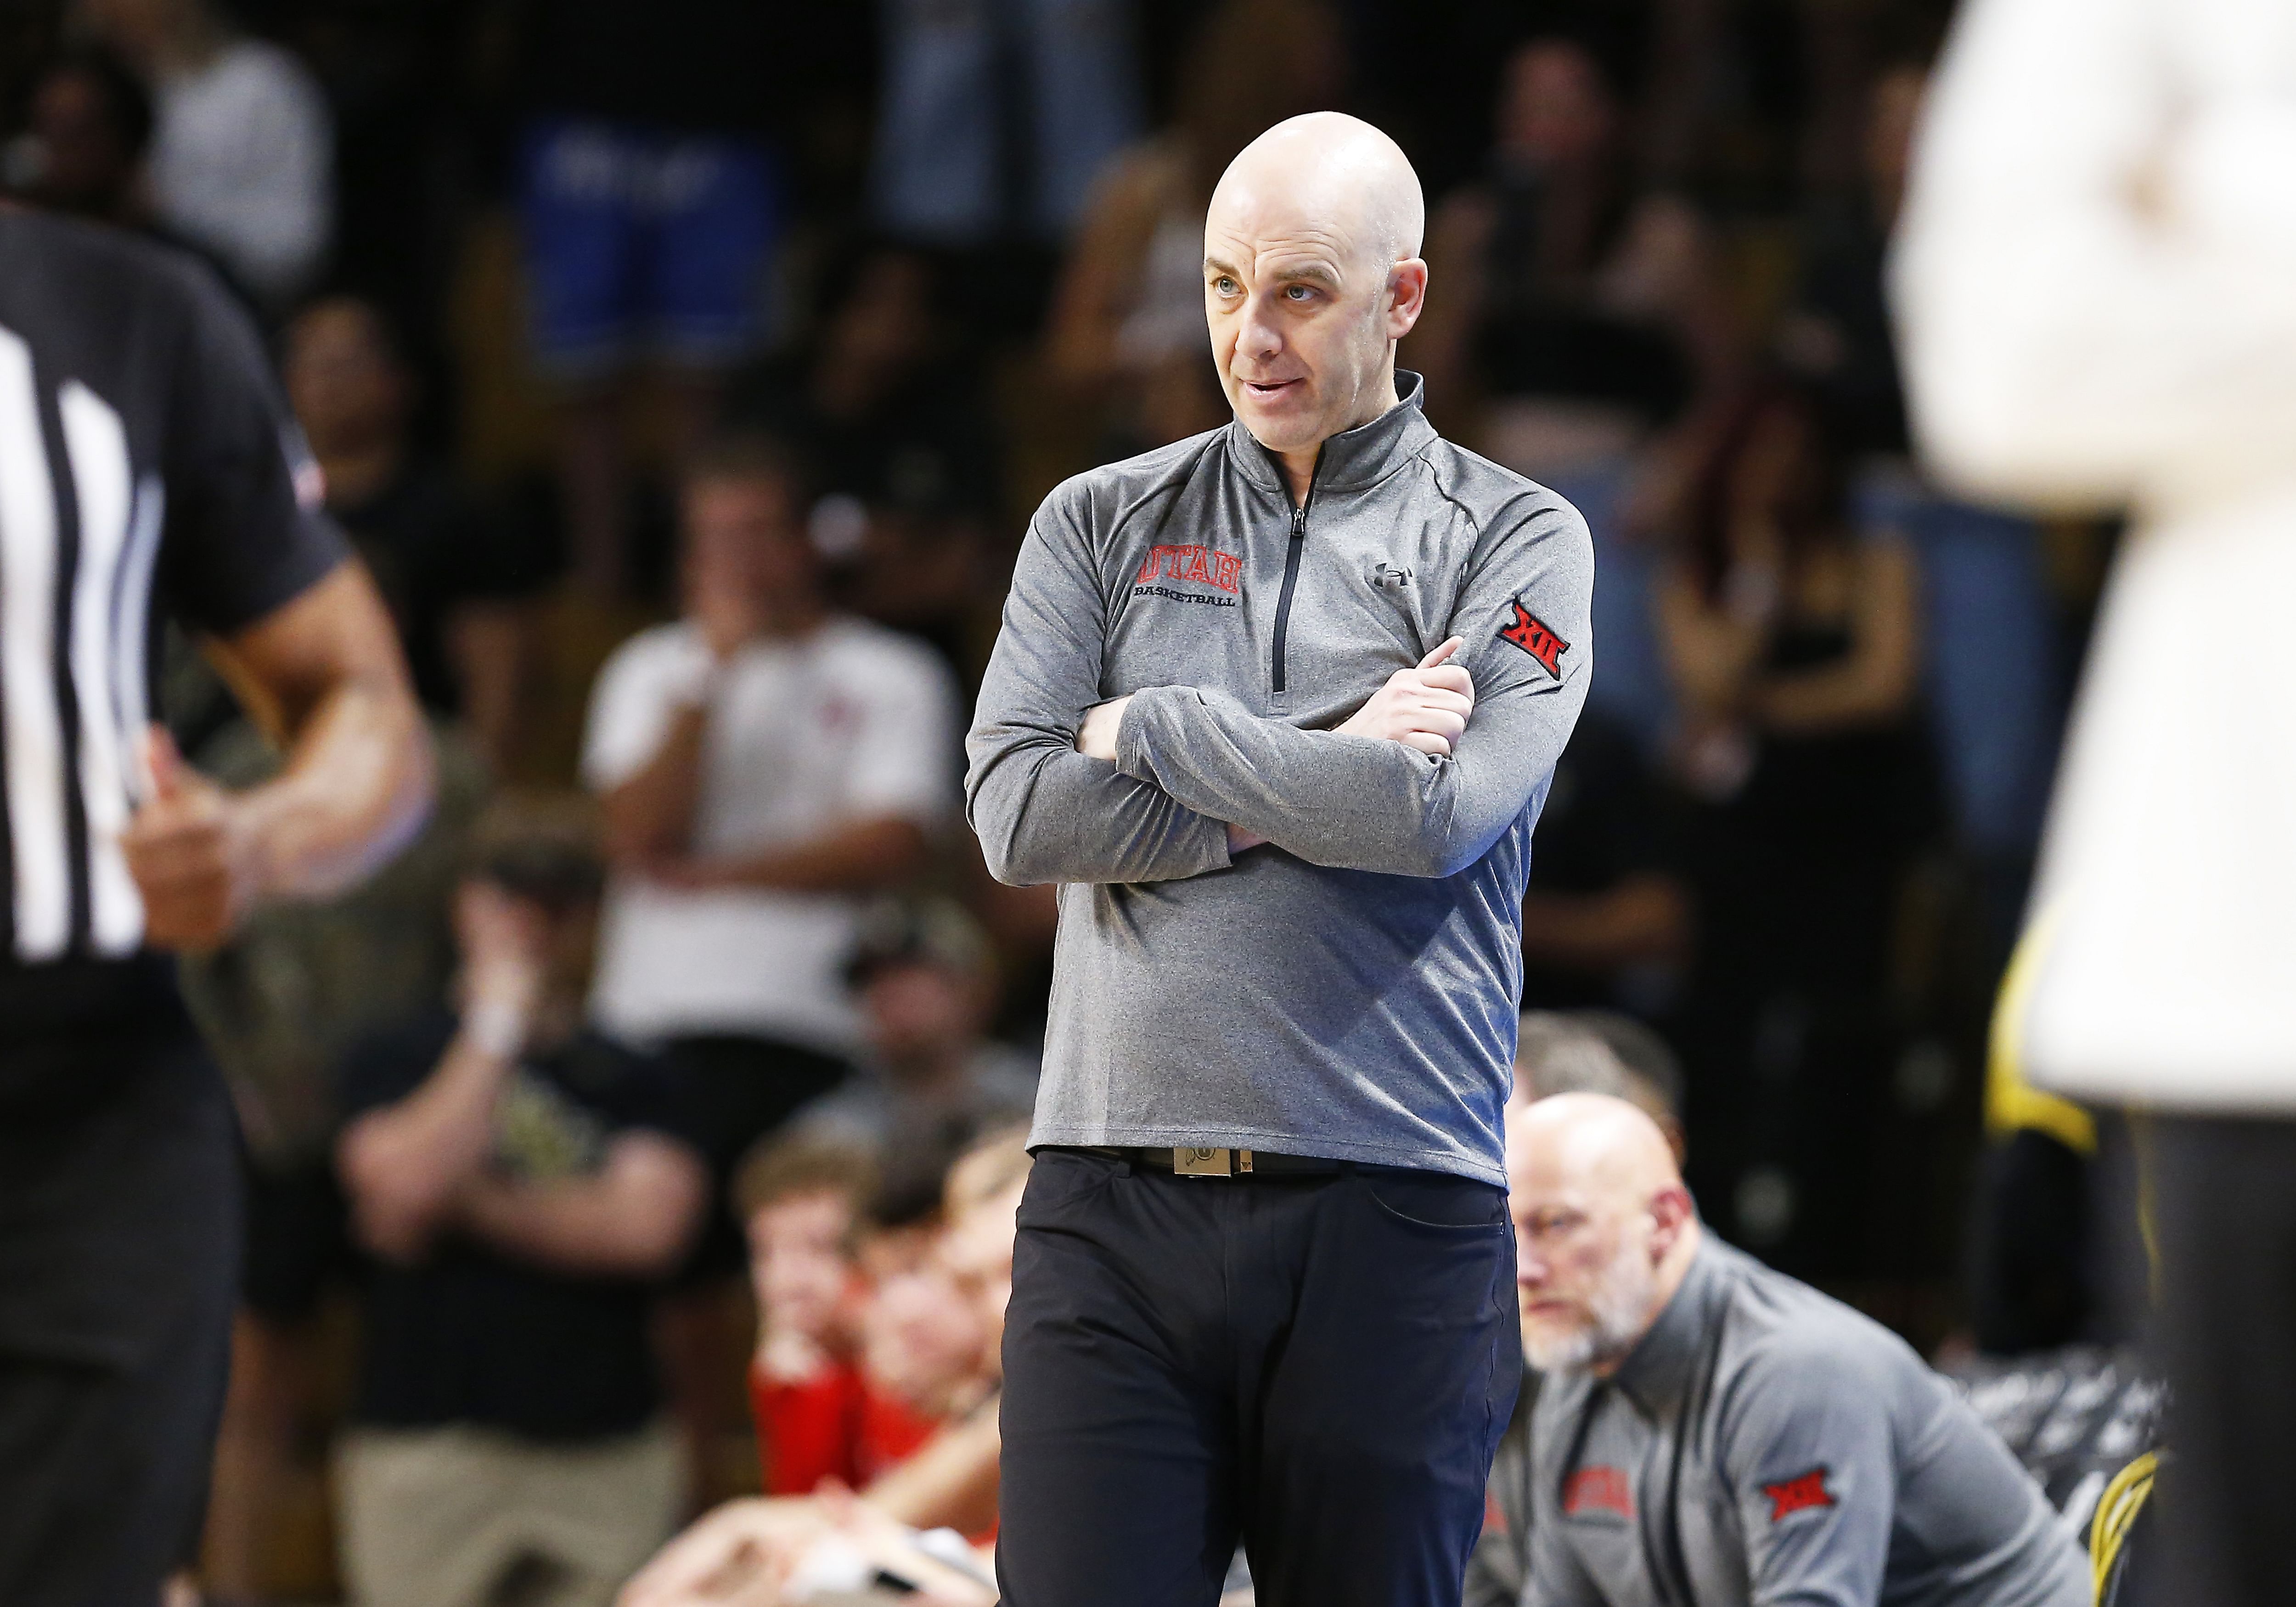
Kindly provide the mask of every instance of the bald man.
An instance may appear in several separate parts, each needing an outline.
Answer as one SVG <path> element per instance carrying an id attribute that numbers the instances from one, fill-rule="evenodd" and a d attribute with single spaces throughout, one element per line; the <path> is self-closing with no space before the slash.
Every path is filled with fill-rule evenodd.
<path id="1" fill-rule="evenodd" d="M 1027 534 L 970 742 L 969 816 L 1000 880 L 1062 884 L 1054 987 L 1006 1332 L 1002 1583 L 1010 1607 L 1211 1603 L 1239 1536 L 1267 1607 L 1455 1607 L 1483 1509 L 1483 1483 L 1520 1377 L 1501 1135 L 1520 988 L 1519 922 L 1533 825 L 1588 685 L 1591 550 L 1583 521 L 1555 496 L 1439 439 L 1393 354 L 1428 293 L 1418 181 L 1391 140 L 1357 119 L 1321 113 L 1277 125 L 1236 158 L 1210 203 L 1202 278 L 1212 356 L 1235 417 L 1232 425 L 1071 480 L 1048 497 Z"/>
<path id="2" fill-rule="evenodd" d="M 1533 1509 L 1526 1607 L 2087 1607 L 2093 1595 L 2086 1555 L 2003 1444 L 1903 1341 L 1874 1322 L 1705 1235 L 1660 1127 L 1635 1105 L 1603 1095 L 1570 1093 L 1521 1107 L 1509 1116 L 1508 1154 L 1525 1352 L 1546 1376 L 1531 1427 Z"/>

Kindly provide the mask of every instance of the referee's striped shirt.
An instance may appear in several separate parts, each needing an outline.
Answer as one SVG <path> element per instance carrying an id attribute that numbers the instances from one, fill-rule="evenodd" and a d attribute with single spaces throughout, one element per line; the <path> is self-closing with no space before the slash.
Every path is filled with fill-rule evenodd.
<path id="1" fill-rule="evenodd" d="M 271 612 L 340 562 L 347 548 L 319 510 L 319 482 L 247 318 L 197 264 L 120 232 L 22 212 L 0 212 L 0 1041 L 37 1028 L 63 1029 L 148 993 L 148 970 L 138 966 L 144 913 L 118 840 L 148 781 L 140 773 L 140 736 L 152 715 L 156 624 L 167 613 L 198 631 L 226 636 Z"/>

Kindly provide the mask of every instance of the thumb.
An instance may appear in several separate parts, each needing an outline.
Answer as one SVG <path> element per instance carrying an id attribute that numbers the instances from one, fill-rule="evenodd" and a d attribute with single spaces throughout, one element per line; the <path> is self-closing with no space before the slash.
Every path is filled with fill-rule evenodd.
<path id="1" fill-rule="evenodd" d="M 183 798 L 192 789 L 193 775 L 168 729 L 158 723 L 148 725 L 141 748 L 141 757 L 148 784 L 145 801 L 152 803 L 170 802 Z"/>
<path id="2" fill-rule="evenodd" d="M 1447 639 L 1426 655 L 1416 668 L 1423 669 L 1431 668 L 1443 663 L 1464 645 L 1464 636 L 1453 635 Z"/>

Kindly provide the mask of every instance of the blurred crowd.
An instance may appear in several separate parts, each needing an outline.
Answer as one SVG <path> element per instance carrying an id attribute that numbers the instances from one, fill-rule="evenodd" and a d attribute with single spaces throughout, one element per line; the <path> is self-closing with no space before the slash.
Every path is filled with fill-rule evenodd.
<path id="1" fill-rule="evenodd" d="M 201 1572 L 216 1601 L 601 1602 L 697 1509 L 745 1490 L 775 1499 L 729 1510 L 812 1570 L 791 1591 L 863 1590 L 879 1546 L 925 1529 L 957 1600 L 994 1526 L 996 1343 L 1050 965 L 1052 890 L 996 885 L 955 812 L 964 724 L 1027 517 L 1063 476 L 1226 422 L 1201 322 L 1201 217 L 1229 157 L 1275 120 L 1337 105 L 1393 132 L 1427 186 L 1430 310 L 1402 350 L 1446 435 L 1570 496 L 1595 532 L 1600 672 L 1541 820 L 1524 919 L 1524 1008 L 1603 1023 L 1629 1066 L 1657 1067 L 1703 1214 L 1724 1238 L 1846 1296 L 1917 1340 L 2013 1352 L 2093 1332 L 2062 1131 L 2013 1168 L 1980 1142 L 1985 1021 L 2021 908 L 2070 685 L 2112 530 L 2033 523 L 1954 500 L 1914 467 L 1882 281 L 1943 0 L 912 0 L 810 8 L 725 0 L 52 0 L 9 7 L 0 61 L 0 185 L 24 202 L 139 231 L 206 259 L 262 324 L 338 518 L 389 597 L 442 752 L 442 803 L 426 835 L 380 880 L 338 904 L 269 912 L 185 978 L 241 1103 L 250 1188 L 243 1318 Z M 166 704 L 186 753 L 235 783 L 276 762 L 215 670 L 173 644 Z"/>

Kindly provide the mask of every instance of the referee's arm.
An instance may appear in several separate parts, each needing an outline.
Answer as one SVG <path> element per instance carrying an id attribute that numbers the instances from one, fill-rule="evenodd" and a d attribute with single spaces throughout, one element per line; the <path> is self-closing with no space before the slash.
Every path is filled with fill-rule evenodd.
<path id="1" fill-rule="evenodd" d="M 250 908 L 273 900 L 327 896 L 357 882 L 396 853 L 423 822 L 432 795 L 432 757 L 390 619 L 363 563 L 348 558 L 318 581 L 235 634 L 209 644 L 210 652 L 259 724 L 288 750 L 288 763 L 276 779 L 245 791 L 227 791 L 189 768 L 158 726 L 147 740 L 152 791 L 123 834 L 122 847 L 144 901 L 147 942 L 160 947 L 207 947 L 221 942 Z"/>

